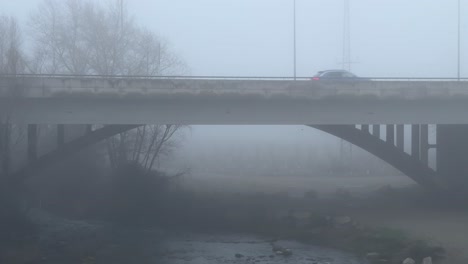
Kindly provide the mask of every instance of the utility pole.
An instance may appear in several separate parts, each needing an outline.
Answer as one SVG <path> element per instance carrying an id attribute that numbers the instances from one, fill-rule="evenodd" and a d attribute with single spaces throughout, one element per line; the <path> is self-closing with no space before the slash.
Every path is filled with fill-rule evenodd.
<path id="1" fill-rule="evenodd" d="M 296 47 L 296 0 L 293 0 L 293 27 L 294 37 L 293 35 L 294 42 L 293 40 L 294 44 L 293 44 L 294 46 L 293 48 L 294 52 L 294 72 L 294 80 L 296 81 L 297 76 L 296 73 L 297 66 Z"/>
<path id="2" fill-rule="evenodd" d="M 158 75 L 162 75 L 161 70 L 161 43 L 159 39 L 158 41 Z"/>
<path id="3" fill-rule="evenodd" d="M 350 19 L 350 4 L 349 0 L 344 0 L 344 4 L 343 25 L 343 43 L 342 50 L 343 54 L 342 55 L 342 69 L 350 71 L 351 69 L 351 40 Z"/>
<path id="4" fill-rule="evenodd" d="M 343 31 L 342 62 L 342 68 L 345 70 L 351 71 L 351 41 L 350 18 L 350 4 L 349 0 L 344 0 L 343 27 Z M 352 148 L 352 144 L 346 141 L 341 139 L 340 144 L 340 155 L 341 165 L 345 167 L 345 166 L 351 162 L 353 149 Z"/>
<path id="5" fill-rule="evenodd" d="M 120 29 L 121 35 L 123 38 L 124 30 L 124 0 L 119 0 L 120 10 Z"/>
<path id="6" fill-rule="evenodd" d="M 123 8 L 124 2 L 124 0 L 120 0 L 120 8 L 121 22 L 121 26 L 123 29 L 123 12 L 124 6 Z"/>
<path id="7" fill-rule="evenodd" d="M 458 44 L 457 61 L 457 77 L 458 81 L 460 81 L 461 71 L 460 73 L 461 63 L 461 41 L 461 0 L 458 0 L 458 22 L 457 20 L 458 26 L 458 37 L 457 35 L 458 40 Z"/>

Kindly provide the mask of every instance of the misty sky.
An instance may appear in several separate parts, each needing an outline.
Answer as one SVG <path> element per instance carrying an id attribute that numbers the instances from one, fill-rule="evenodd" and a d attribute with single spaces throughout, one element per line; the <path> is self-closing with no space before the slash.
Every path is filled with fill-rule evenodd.
<path id="1" fill-rule="evenodd" d="M 293 76 L 293 0 L 128 0 L 127 3 L 136 20 L 169 40 L 173 47 L 187 62 L 193 75 L 217 76 Z M 457 72 L 457 0 L 351 0 L 351 35 L 353 71 L 360 76 L 389 77 L 455 77 Z M 299 76 L 310 76 L 319 70 L 341 67 L 343 36 L 343 0 L 297 0 L 297 64 Z M 243 127 L 195 127 L 192 134 L 206 139 L 215 137 L 236 139 L 244 137 L 289 140 L 318 138 L 312 129 L 301 127 Z M 25 27 L 30 14 L 42 0 L 0 0 L 0 13 L 17 16 Z M 468 53 L 464 51 L 468 45 L 468 16 L 462 18 L 462 77 L 468 77 Z M 464 4 L 461 14 L 468 14 L 468 4 Z M 105 4 L 109 0 L 94 0 Z"/>
<path id="2" fill-rule="evenodd" d="M 175 50 L 183 56 L 191 68 L 193 75 L 268 76 L 291 76 L 293 67 L 293 23 L 292 0 L 130 0 L 128 5 L 136 20 L 157 32 L 171 42 Z M 351 0 L 351 35 L 353 71 L 362 76 L 423 76 L 446 77 L 456 76 L 457 42 L 457 0 L 355 0 Z M 342 55 L 343 0 L 297 0 L 297 22 L 298 76 L 309 76 L 322 69 L 339 68 Z M 1 13 L 19 16 L 22 22 L 26 24 L 28 15 L 41 0 L 0 0 Z M 462 18 L 462 41 L 467 37 L 467 19 Z M 462 14 L 468 14 L 468 4 L 462 7 Z M 463 75 L 468 75 L 468 70 L 463 70 Z M 97 0 L 105 4 L 109 0 Z M 462 50 L 468 43 L 463 41 Z M 462 53 L 464 59 L 467 53 Z"/>

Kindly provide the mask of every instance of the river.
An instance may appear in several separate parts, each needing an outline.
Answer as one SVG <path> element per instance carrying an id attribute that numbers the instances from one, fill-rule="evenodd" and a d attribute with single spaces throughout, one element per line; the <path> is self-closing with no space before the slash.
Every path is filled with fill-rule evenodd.
<path id="1" fill-rule="evenodd" d="M 40 212 L 35 219 L 41 223 L 41 231 L 39 247 L 41 263 L 59 264 L 94 264 L 98 263 L 111 264 L 219 264 L 237 263 L 280 264 L 286 263 L 303 264 L 364 264 L 365 262 L 349 254 L 334 250 L 300 243 L 292 241 L 275 241 L 274 246 L 292 250 L 292 254 L 288 256 L 279 255 L 274 253 L 271 242 L 258 236 L 242 234 L 203 234 L 169 231 L 153 228 L 125 228 L 100 222 L 72 221 L 51 216 Z"/>
<path id="2" fill-rule="evenodd" d="M 334 250 L 308 245 L 292 241 L 276 241 L 274 245 L 289 249 L 293 252 L 291 256 L 276 255 L 272 250 L 272 246 L 270 242 L 251 235 L 220 235 L 186 234 L 172 237 L 168 239 L 161 244 L 162 253 L 159 257 L 159 263 L 170 264 L 184 264 L 188 263 L 195 264 L 242 263 L 250 263 L 281 264 L 285 263 L 304 264 L 361 264 L 366 262 L 358 260 L 356 257 Z"/>

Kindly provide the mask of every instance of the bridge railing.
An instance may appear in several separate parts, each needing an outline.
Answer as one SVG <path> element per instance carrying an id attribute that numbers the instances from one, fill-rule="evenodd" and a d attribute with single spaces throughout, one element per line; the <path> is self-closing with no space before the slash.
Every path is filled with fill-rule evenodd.
<path id="1" fill-rule="evenodd" d="M 53 78 L 76 79 L 146 79 L 150 80 L 155 79 L 194 80 L 260 80 L 295 81 L 312 81 L 312 76 L 308 77 L 304 76 L 297 77 L 285 76 L 180 76 L 176 75 L 160 76 L 132 75 L 81 75 L 59 74 L 0 74 L 0 78 Z M 445 82 L 450 81 L 468 81 L 468 78 L 440 77 L 360 77 L 356 79 L 351 79 L 348 81 L 441 81 Z M 328 80 L 345 81 L 349 80 L 337 79 L 326 79 Z"/>
<path id="2" fill-rule="evenodd" d="M 97 75 L 27 75 L 0 75 L 0 97 L 36 97 L 40 98 L 51 97 L 97 97 L 101 98 L 130 97 L 151 97 L 162 99 L 176 95 L 180 98 L 185 96 L 201 98 L 205 97 L 222 96 L 226 98 L 235 98 L 249 96 L 260 96 L 264 98 L 280 97 L 311 99 L 333 98 L 366 97 L 373 97 L 381 99 L 396 98 L 412 99 L 447 98 L 468 97 L 468 89 L 466 79 L 442 78 L 376 78 L 352 81 L 335 80 L 319 81 L 314 81 L 307 77 L 296 78 L 296 83 L 292 77 L 251 77 L 207 76 L 119 76 Z"/>

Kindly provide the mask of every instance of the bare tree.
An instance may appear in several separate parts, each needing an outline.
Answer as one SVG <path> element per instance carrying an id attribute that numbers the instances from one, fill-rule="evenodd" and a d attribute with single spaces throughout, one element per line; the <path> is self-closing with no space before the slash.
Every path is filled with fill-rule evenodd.
<path id="1" fill-rule="evenodd" d="M 151 125 L 153 126 L 142 126 L 131 132 L 123 133 L 118 136 L 108 140 L 107 145 L 110 161 L 113 168 L 117 168 L 119 165 L 127 163 L 138 163 L 149 173 L 157 164 L 157 160 L 161 155 L 165 155 L 170 153 L 176 145 L 173 139 L 174 134 L 180 129 L 180 126 L 173 125 L 157 126 Z"/>
<path id="2" fill-rule="evenodd" d="M 35 72 L 42 73 L 88 74 L 107 75 L 143 75 L 150 76 L 187 74 L 187 68 L 182 59 L 172 52 L 167 41 L 163 41 L 154 33 L 138 25 L 130 14 L 124 0 L 116 0 L 105 7 L 99 5 L 94 2 L 85 0 L 44 0 L 40 7 L 31 17 L 31 27 L 35 42 L 35 55 L 33 61 Z M 112 165 L 135 161 L 149 170 L 155 165 L 159 155 L 170 148 L 170 140 L 180 126 L 167 125 L 163 126 L 145 126 L 133 131 L 121 134 L 107 141 L 108 156 Z"/>
<path id="3" fill-rule="evenodd" d="M 187 72 L 187 68 L 184 62 L 170 50 L 169 45 L 152 32 L 138 25 L 130 15 L 124 1 L 118 0 L 108 6 L 103 7 L 86 0 L 44 0 L 40 7 L 31 17 L 31 27 L 35 42 L 35 50 L 34 63 L 36 72 L 43 73 L 90 74 L 107 75 L 147 75 L 152 76 L 166 74 L 182 74 Z"/>
<path id="4" fill-rule="evenodd" d="M 12 18 L 13 17 L 0 16 L 0 36 L 2 36 L 0 39 L 0 74 L 9 74 L 13 75 L 16 74 L 23 73 L 26 67 L 25 59 L 21 50 L 22 41 L 21 32 L 16 19 Z"/>

